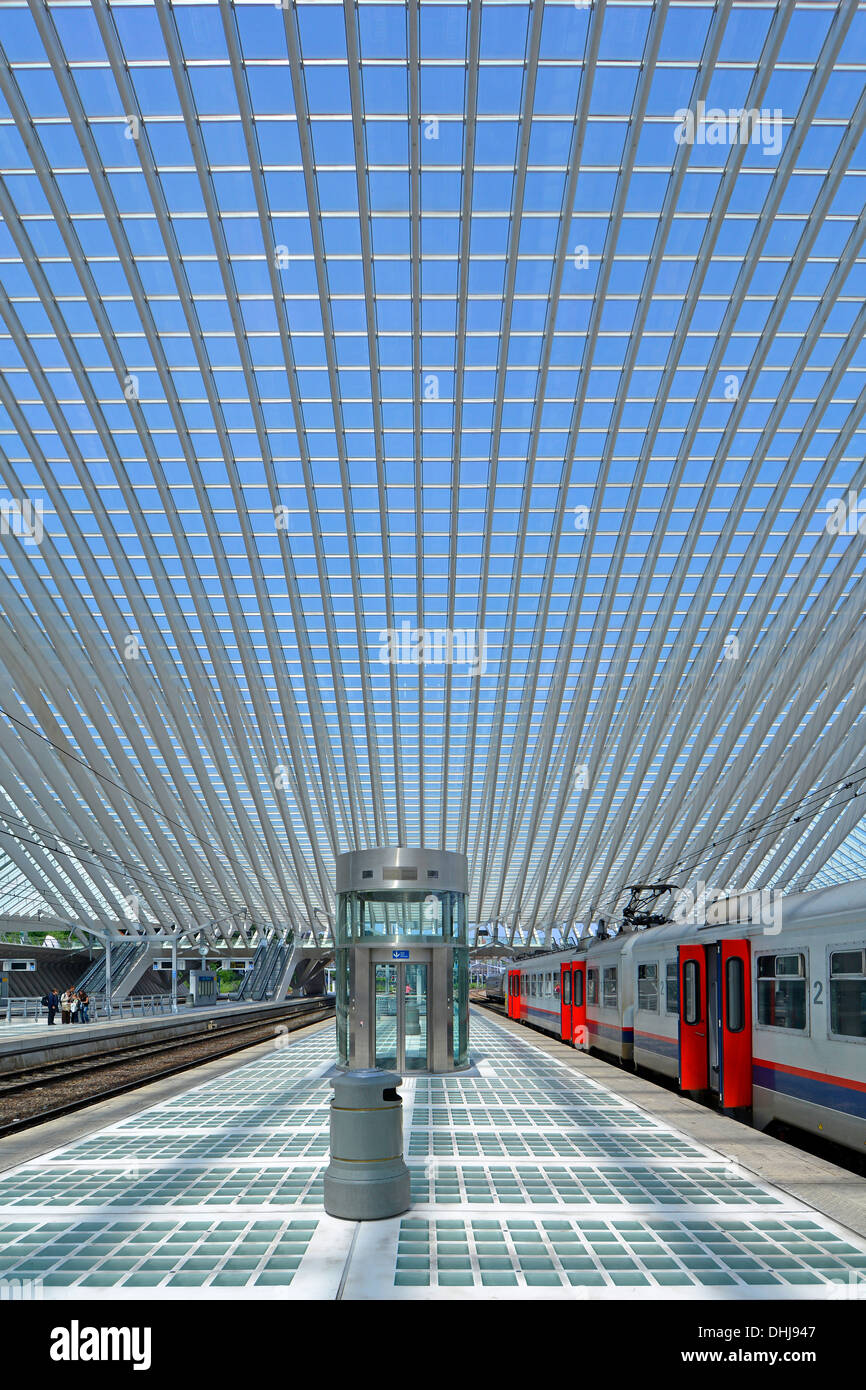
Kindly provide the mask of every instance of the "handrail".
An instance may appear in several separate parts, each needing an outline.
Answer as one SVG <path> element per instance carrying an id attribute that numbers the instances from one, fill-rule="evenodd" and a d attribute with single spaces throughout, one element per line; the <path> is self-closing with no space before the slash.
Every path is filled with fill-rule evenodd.
<path id="1" fill-rule="evenodd" d="M 130 996 L 109 1008 L 104 993 L 89 996 L 89 1024 L 114 1018 L 154 1016 L 172 1012 L 170 993 Z M 47 1009 L 41 1002 L 41 998 L 36 996 L 25 996 L 0 1000 L 0 1026 L 18 1021 L 32 1021 L 37 1024 L 47 1019 Z"/>
<path id="2" fill-rule="evenodd" d="M 275 932 L 267 939 L 259 943 L 249 969 L 245 973 L 237 991 L 232 993 L 232 998 L 237 1002 L 248 1000 L 255 1002 L 263 1002 L 269 998 L 274 989 L 293 946 L 293 938 L 291 934 L 284 938 Z"/>
<path id="3" fill-rule="evenodd" d="M 149 943 L 144 943 L 136 940 L 124 944 L 119 950 L 115 949 L 112 953 L 112 993 L 114 993 L 132 968 L 144 957 L 151 948 Z M 84 989 L 91 994 L 103 994 L 107 983 L 107 960 L 104 952 L 88 969 L 76 985 L 75 989 Z"/>
<path id="4" fill-rule="evenodd" d="M 260 942 L 257 947 L 249 969 L 245 973 L 235 996 L 238 1000 L 243 1000 L 250 996 L 254 997 L 253 990 L 257 970 L 261 964 L 270 947 L 271 940 L 267 939 Z"/>

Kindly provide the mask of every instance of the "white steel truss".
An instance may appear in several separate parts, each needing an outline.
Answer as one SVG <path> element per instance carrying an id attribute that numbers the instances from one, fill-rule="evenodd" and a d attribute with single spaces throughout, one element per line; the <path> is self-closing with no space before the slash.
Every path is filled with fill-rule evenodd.
<path id="1" fill-rule="evenodd" d="M 639 880 L 796 889 L 866 873 L 864 671 L 866 428 L 866 7 L 853 0 L 269 0 L 9 0 L 0 21 L 0 913 L 113 936 L 122 930 L 244 943 L 290 927 L 326 941 L 333 918 L 333 856 L 354 846 L 421 844 L 466 852 L 480 950 L 562 944 Z"/>

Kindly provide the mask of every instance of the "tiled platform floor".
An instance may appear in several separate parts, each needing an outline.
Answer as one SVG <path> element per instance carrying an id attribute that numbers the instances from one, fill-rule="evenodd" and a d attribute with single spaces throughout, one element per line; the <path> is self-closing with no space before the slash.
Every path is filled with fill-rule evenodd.
<path id="1" fill-rule="evenodd" d="M 457 1078 L 414 1078 L 403 1083 L 407 1155 L 412 1173 L 413 1207 L 403 1218 L 357 1226 L 329 1218 L 322 1210 L 322 1174 L 328 1152 L 328 1073 L 333 1060 L 333 1028 L 328 1024 L 231 1073 L 0 1175 L 0 1280 L 40 1280 L 44 1297 L 301 1297 L 348 1298 L 858 1297 L 866 1293 L 866 1242 L 593 1081 L 568 1069 L 526 1038 L 516 1038 L 485 1016 L 472 1015 L 472 1049 L 477 1074 Z"/>

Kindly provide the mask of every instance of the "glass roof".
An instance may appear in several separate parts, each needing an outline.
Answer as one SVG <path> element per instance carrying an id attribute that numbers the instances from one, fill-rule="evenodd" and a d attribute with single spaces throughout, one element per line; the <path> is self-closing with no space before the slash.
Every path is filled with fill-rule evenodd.
<path id="1" fill-rule="evenodd" d="M 58 917 L 107 922 L 135 914 L 152 923 L 216 921 L 244 908 L 258 921 L 313 923 L 333 910 L 333 854 L 378 843 L 441 846 L 470 856 L 472 920 L 539 930 L 611 910 L 629 883 L 644 880 L 789 887 L 866 873 L 859 790 L 866 784 L 863 537 L 856 509 L 865 471 L 866 8 L 855 0 L 474 1 L 6 3 L 0 11 L 0 840 L 6 859 L 0 908 L 35 902 Z"/>

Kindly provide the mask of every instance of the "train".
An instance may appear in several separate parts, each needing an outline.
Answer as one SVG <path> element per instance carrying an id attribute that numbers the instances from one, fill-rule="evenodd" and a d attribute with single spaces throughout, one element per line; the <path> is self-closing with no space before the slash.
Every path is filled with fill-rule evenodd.
<path id="1" fill-rule="evenodd" d="M 512 961 L 507 971 L 487 981 L 487 999 L 502 1004 L 509 1017 L 649 1076 L 672 1079 L 682 1093 L 765 1129 L 774 1122 L 812 1133 L 863 1155 L 866 1148 L 866 879 L 777 897 L 769 911 L 766 892 L 735 895 L 681 920 L 636 929 L 627 925 L 582 938 L 574 949 Z"/>

